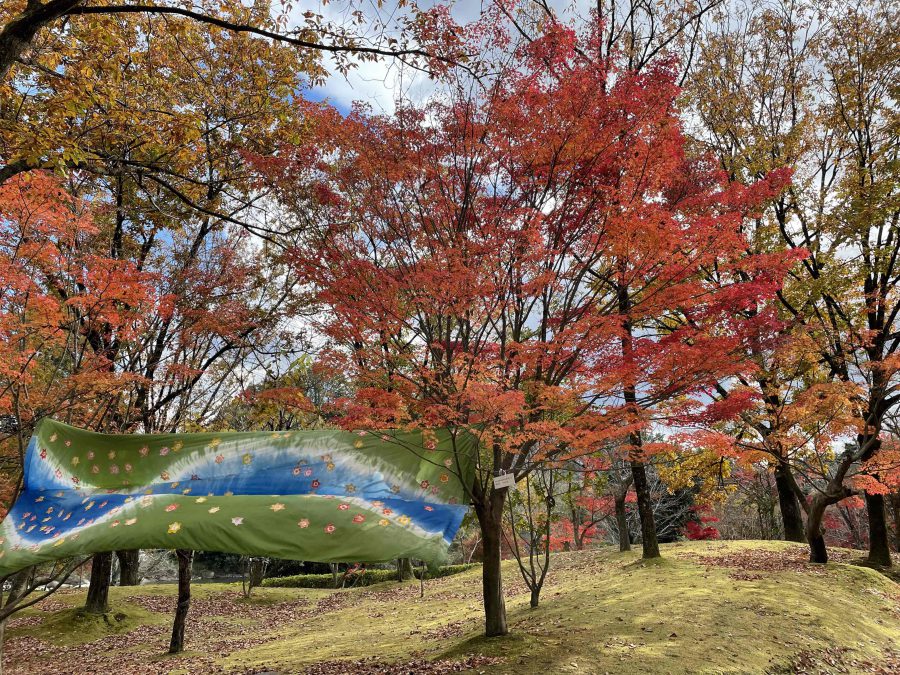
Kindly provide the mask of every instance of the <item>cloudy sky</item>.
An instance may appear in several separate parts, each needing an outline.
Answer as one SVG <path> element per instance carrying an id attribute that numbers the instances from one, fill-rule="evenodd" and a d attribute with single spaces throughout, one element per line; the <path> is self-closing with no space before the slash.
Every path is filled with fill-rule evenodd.
<path id="1" fill-rule="evenodd" d="M 397 62 L 390 59 L 384 59 L 377 62 L 361 63 L 347 75 L 334 73 L 324 86 L 313 88 L 307 96 L 314 100 L 327 99 L 345 113 L 355 100 L 369 104 L 375 112 L 392 112 L 398 95 L 420 100 L 428 96 L 433 87 L 427 76 L 408 68 L 401 68 Z M 315 11 L 336 22 L 341 22 L 346 5 L 341 2 L 333 2 L 323 5 L 319 2 L 300 1 L 291 14 L 298 17 L 308 10 Z M 452 3 L 452 14 L 457 22 L 463 23 L 475 20 L 491 0 L 458 0 Z M 385 0 L 381 9 L 376 7 L 376 0 L 363 0 L 362 10 L 366 16 L 399 17 L 405 10 L 397 8 L 397 0 Z M 581 12 L 591 4 L 586 0 L 552 0 L 548 3 L 565 19 L 572 17 L 575 7 Z M 433 0 L 419 0 L 419 6 L 425 8 L 438 4 Z M 333 61 L 327 60 L 329 66 L 333 71 Z"/>

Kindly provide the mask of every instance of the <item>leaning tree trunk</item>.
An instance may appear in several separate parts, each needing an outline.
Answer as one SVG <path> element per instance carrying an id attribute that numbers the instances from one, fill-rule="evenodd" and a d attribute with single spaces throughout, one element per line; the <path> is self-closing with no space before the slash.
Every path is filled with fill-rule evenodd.
<path id="1" fill-rule="evenodd" d="M 791 469 L 786 463 L 780 462 L 775 467 L 775 479 L 784 531 L 784 537 L 785 541 L 806 542 L 801 506 L 792 485 L 793 480 L 790 474 Z"/>
<path id="2" fill-rule="evenodd" d="M 888 531 L 885 513 L 885 501 L 883 495 L 868 492 L 864 492 L 868 515 L 869 533 L 869 553 L 867 559 L 869 563 L 886 567 L 892 566 L 888 537 Z"/>
<path id="3" fill-rule="evenodd" d="M 648 559 L 660 557 L 660 553 L 649 485 L 647 480 L 645 463 L 637 460 L 631 462 L 632 473 L 634 477 L 634 489 L 636 495 L 641 527 L 643 558 Z"/>
<path id="4" fill-rule="evenodd" d="M 112 567 L 112 552 L 96 553 L 92 559 L 92 564 L 90 580 L 85 607 L 85 612 L 96 614 L 102 614 L 108 611 L 108 596 L 110 584 Z"/>
<path id="5" fill-rule="evenodd" d="M 176 554 L 178 565 L 178 602 L 173 624 L 169 653 L 174 654 L 181 652 L 184 647 L 184 637 L 186 620 L 190 606 L 192 561 L 194 552 L 190 550 L 177 549 Z"/>
<path id="6" fill-rule="evenodd" d="M 622 552 L 631 550 L 630 532 L 628 526 L 626 508 L 626 495 L 623 494 L 620 498 L 617 494 L 614 498 L 615 514 L 618 530 L 619 548 Z"/>
<path id="7" fill-rule="evenodd" d="M 135 586 L 140 585 L 142 579 L 140 573 L 140 552 L 137 548 L 130 550 L 122 550 L 115 552 L 119 562 L 120 571 L 119 586 Z"/>
<path id="8" fill-rule="evenodd" d="M 502 514 L 506 492 L 506 488 L 499 490 L 493 490 L 490 495 L 486 495 L 475 501 L 475 509 L 482 535 L 483 557 L 482 573 L 483 591 L 483 602 L 485 614 L 485 633 L 486 637 L 502 636 L 508 634 L 507 618 L 502 586 L 501 563 Z"/>

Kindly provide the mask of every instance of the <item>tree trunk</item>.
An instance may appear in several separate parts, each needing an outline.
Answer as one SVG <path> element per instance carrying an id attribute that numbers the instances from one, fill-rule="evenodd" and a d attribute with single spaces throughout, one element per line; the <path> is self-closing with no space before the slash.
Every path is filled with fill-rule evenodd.
<path id="1" fill-rule="evenodd" d="M 249 559 L 249 583 L 250 589 L 261 586 L 265 578 L 268 562 L 268 558 L 256 556 Z"/>
<path id="2" fill-rule="evenodd" d="M 415 574 L 413 568 L 411 558 L 399 558 L 397 562 L 398 568 L 398 581 L 402 582 L 408 580 L 415 578 Z"/>
<path id="3" fill-rule="evenodd" d="M 810 562 L 823 564 L 828 562 L 828 556 L 823 534 L 822 529 L 822 522 L 827 504 L 824 499 L 817 496 L 814 497 L 808 514 L 806 534 L 810 549 Z"/>
<path id="4" fill-rule="evenodd" d="M 631 550 L 630 532 L 628 526 L 625 502 L 626 496 L 624 493 L 621 497 L 617 496 L 614 499 L 615 513 L 618 531 L 619 547 L 622 552 Z"/>
<path id="5" fill-rule="evenodd" d="M 648 559 L 660 557 L 655 520 L 652 505 L 650 491 L 646 475 L 646 467 L 642 461 L 631 461 L 631 467 L 634 480 L 633 484 L 636 495 L 641 527 L 643 558 Z"/>
<path id="6" fill-rule="evenodd" d="M 507 618 L 502 586 L 501 564 L 502 511 L 507 489 L 495 490 L 482 501 L 475 501 L 475 508 L 483 539 L 483 563 L 482 567 L 483 601 L 485 616 L 485 633 L 486 637 L 502 636 L 508 634 Z"/>
<path id="7" fill-rule="evenodd" d="M 108 594 L 110 585 L 112 562 L 112 552 L 96 553 L 92 559 L 92 564 L 90 580 L 85 607 L 85 612 L 96 614 L 102 614 L 108 611 Z"/>
<path id="8" fill-rule="evenodd" d="M 179 653 L 183 650 L 184 644 L 185 625 L 190 605 L 192 560 L 194 551 L 190 550 L 177 549 L 176 554 L 178 565 L 178 602 L 173 624 L 169 653 L 174 654 Z"/>
<path id="9" fill-rule="evenodd" d="M 539 607 L 539 602 L 540 588 L 535 588 L 531 590 L 530 603 L 530 607 L 533 609 Z"/>
<path id="10" fill-rule="evenodd" d="M 3 675 L 4 670 L 3 666 L 4 648 L 5 628 L 6 624 L 6 620 L 0 620 L 0 675 Z"/>
<path id="11" fill-rule="evenodd" d="M 123 550 L 115 552 L 119 562 L 120 571 L 119 586 L 135 586 L 140 585 L 142 578 L 140 574 L 140 551 L 136 549 L 131 550 Z"/>
<path id="12" fill-rule="evenodd" d="M 792 480 L 789 474 L 791 469 L 786 463 L 779 462 L 775 469 L 775 478 L 784 530 L 784 537 L 785 541 L 802 542 L 806 541 L 801 507 L 797 496 L 792 487 Z"/>
<path id="13" fill-rule="evenodd" d="M 868 513 L 869 533 L 869 553 L 867 559 L 869 563 L 887 567 L 891 566 L 891 560 L 885 511 L 885 503 L 883 495 L 865 492 L 865 499 Z"/>
<path id="14" fill-rule="evenodd" d="M 900 553 L 900 492 L 892 494 L 890 501 L 893 514 L 894 538 L 895 549 Z"/>

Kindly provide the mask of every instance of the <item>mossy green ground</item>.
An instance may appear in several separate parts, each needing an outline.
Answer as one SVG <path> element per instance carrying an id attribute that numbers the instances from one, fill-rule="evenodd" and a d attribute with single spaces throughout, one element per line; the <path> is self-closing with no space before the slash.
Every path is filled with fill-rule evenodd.
<path id="1" fill-rule="evenodd" d="M 12 673 L 99 672 L 196 673 L 216 670 L 299 672 L 318 662 L 372 660 L 382 664 L 407 662 L 413 659 L 460 660 L 476 655 L 492 658 L 475 662 L 478 673 L 703 673 L 894 672 L 900 647 L 900 585 L 874 570 L 849 564 L 806 565 L 804 547 L 780 542 L 688 542 L 663 546 L 663 559 L 645 564 L 636 552 L 622 554 L 608 549 L 555 555 L 539 609 L 529 609 L 529 596 L 512 560 L 504 569 L 511 636 L 491 639 L 481 637 L 480 570 L 427 582 L 423 599 L 417 582 L 391 583 L 344 591 L 260 588 L 249 601 L 241 599 L 235 585 L 196 584 L 185 655 L 164 657 L 175 588 L 171 585 L 111 589 L 112 612 L 104 618 L 84 618 L 73 609 L 83 603 L 83 591 L 59 593 L 43 608 L 30 610 L 9 629 L 6 664 Z M 320 672 L 355 672 L 359 664 Z"/>

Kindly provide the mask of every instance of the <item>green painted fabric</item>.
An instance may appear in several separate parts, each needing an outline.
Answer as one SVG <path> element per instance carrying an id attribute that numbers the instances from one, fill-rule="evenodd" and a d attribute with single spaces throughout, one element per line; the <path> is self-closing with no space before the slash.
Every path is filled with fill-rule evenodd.
<path id="1" fill-rule="evenodd" d="M 144 548 L 177 548 L 241 553 L 320 562 L 385 561 L 407 556 L 440 563 L 468 507 L 464 485 L 472 485 L 476 444 L 472 435 L 452 435 L 448 430 L 360 432 L 314 431 L 247 433 L 140 435 L 108 435 L 95 433 L 45 419 L 34 432 L 25 459 L 24 489 L 0 527 L 0 576 L 42 561 L 105 551 Z"/>

